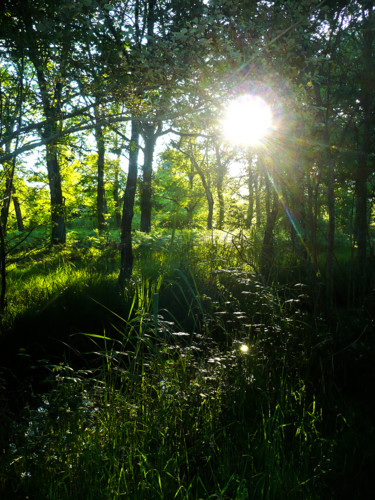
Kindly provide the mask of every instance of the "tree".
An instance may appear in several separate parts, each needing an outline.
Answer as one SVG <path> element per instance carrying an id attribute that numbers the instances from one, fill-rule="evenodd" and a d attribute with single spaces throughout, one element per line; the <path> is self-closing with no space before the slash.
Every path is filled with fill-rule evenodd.
<path id="1" fill-rule="evenodd" d="M 139 146 L 139 125 L 136 119 L 133 119 L 131 123 L 131 140 L 129 148 L 129 166 L 124 198 L 122 217 L 121 230 L 120 255 L 121 258 L 119 280 L 120 286 L 124 285 L 125 281 L 131 277 L 133 268 L 133 262 L 132 239 L 131 233 L 132 229 L 132 221 L 134 213 L 134 204 L 136 189 Z"/>

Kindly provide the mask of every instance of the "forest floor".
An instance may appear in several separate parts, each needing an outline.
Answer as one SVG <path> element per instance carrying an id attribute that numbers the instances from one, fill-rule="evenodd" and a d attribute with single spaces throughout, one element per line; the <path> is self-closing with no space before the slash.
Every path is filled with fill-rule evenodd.
<path id="1" fill-rule="evenodd" d="M 44 248 L 36 238 L 12 257 L 8 270 L 7 306 L 2 322 L 0 366 L 0 497 L 6 499 L 113 499 L 122 497 L 134 499 L 271 499 L 372 498 L 373 472 L 375 468 L 374 377 L 374 298 L 368 297 L 361 307 L 343 307 L 327 312 L 318 303 L 314 286 L 307 281 L 268 282 L 243 263 L 237 249 L 227 239 L 184 231 L 177 233 L 154 233 L 144 236 L 136 234 L 134 278 L 121 290 L 118 285 L 119 255 L 117 240 L 72 231 L 65 248 Z"/>

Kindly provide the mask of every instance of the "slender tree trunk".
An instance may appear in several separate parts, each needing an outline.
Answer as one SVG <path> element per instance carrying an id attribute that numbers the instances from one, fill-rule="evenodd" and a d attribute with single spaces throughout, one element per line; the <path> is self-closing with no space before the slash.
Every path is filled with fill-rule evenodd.
<path id="1" fill-rule="evenodd" d="M 268 218 L 268 216 L 271 211 L 271 183 L 266 173 L 265 177 L 264 182 L 265 180 L 265 207 L 266 215 Z"/>
<path id="2" fill-rule="evenodd" d="M 144 152 L 143 177 L 141 185 L 140 196 L 141 217 L 140 230 L 143 232 L 149 233 L 151 230 L 152 197 L 152 174 L 153 160 L 156 141 L 155 126 L 147 124 L 143 126 Z"/>
<path id="3" fill-rule="evenodd" d="M 248 193 L 249 191 L 248 197 L 248 201 L 246 221 L 246 228 L 249 229 L 251 228 L 254 212 L 254 174 L 252 166 L 252 161 L 251 157 L 249 157 L 248 162 Z"/>
<path id="4" fill-rule="evenodd" d="M 334 160 L 330 157 L 328 160 L 327 183 L 327 197 L 328 219 L 327 252 L 326 270 L 327 276 L 327 302 L 328 306 L 332 306 L 334 301 L 334 256 L 335 234 L 335 192 L 334 188 L 335 170 Z"/>
<path id="5" fill-rule="evenodd" d="M 13 169 L 12 165 L 5 164 L 4 166 L 7 171 L 5 186 L 5 190 L 2 194 L 3 202 L 1 209 L 1 215 L 0 213 L 3 234 L 6 235 L 7 231 L 7 226 L 10 204 L 12 196 L 13 178 Z M 9 152 L 10 148 L 7 147 L 7 152 Z"/>
<path id="6" fill-rule="evenodd" d="M 208 231 L 212 229 L 213 216 L 214 206 L 214 200 L 210 188 L 208 184 L 203 170 L 192 154 L 189 155 L 192 164 L 197 172 L 201 180 L 205 193 L 208 205 L 207 227 Z"/>
<path id="7" fill-rule="evenodd" d="M 305 245 L 306 214 L 305 203 L 305 175 L 303 165 L 303 159 L 301 154 L 297 148 L 294 155 L 295 157 L 288 188 L 289 208 L 291 237 L 292 241 L 293 251 L 296 261 L 302 262 L 305 267 L 308 263 L 306 260 L 308 256 Z M 303 138 L 302 131 L 296 132 L 297 141 L 300 142 Z"/>
<path id="8" fill-rule="evenodd" d="M 64 199 L 62 194 L 60 170 L 58 161 L 57 148 L 56 144 L 52 143 L 48 143 L 46 146 L 46 159 L 49 183 L 50 190 L 51 210 L 51 220 L 52 224 L 51 239 L 52 244 L 65 244 L 66 240 L 65 215 L 65 210 Z"/>
<path id="9" fill-rule="evenodd" d="M 225 212 L 225 206 L 223 188 L 224 179 L 226 171 L 226 163 L 223 161 L 219 145 L 215 141 L 216 166 L 216 186 L 218 198 L 219 207 L 218 228 L 222 230 L 224 226 Z"/>
<path id="10" fill-rule="evenodd" d="M 118 158 L 116 162 L 115 169 L 115 176 L 113 188 L 113 195 L 115 210 L 115 226 L 116 228 L 120 228 L 121 224 L 121 210 L 119 196 L 119 169 L 120 159 Z"/>
<path id="11" fill-rule="evenodd" d="M 131 138 L 129 154 L 129 165 L 128 174 L 124 197 L 123 210 L 121 225 L 121 231 L 120 254 L 121 258 L 119 280 L 120 286 L 122 286 L 126 280 L 130 278 L 132 274 L 133 264 L 132 237 L 131 233 L 132 227 L 132 222 L 134 214 L 134 203 L 136 191 L 138 162 L 139 144 L 139 126 L 137 121 L 133 120 L 132 123 Z"/>
<path id="12" fill-rule="evenodd" d="M 1 284 L 0 297 L 0 319 L 4 311 L 6 302 L 5 298 L 6 296 L 6 288 L 7 284 L 6 279 L 6 257 L 5 236 L 1 220 L 0 221 L 0 280 Z"/>
<path id="13" fill-rule="evenodd" d="M 260 189 L 259 174 L 257 171 L 254 177 L 254 182 L 255 202 L 256 223 L 256 227 L 259 229 L 261 226 L 261 214 L 260 193 Z"/>
<path id="14" fill-rule="evenodd" d="M 373 47 L 374 35 L 374 21 L 373 2 L 368 2 L 368 10 L 367 17 L 364 16 L 362 32 L 363 41 L 362 50 L 362 62 L 363 66 L 361 78 L 361 95 L 360 99 L 364 114 L 363 127 L 363 134 L 362 145 L 358 160 L 358 167 L 356 181 L 356 211 L 357 255 L 358 280 L 357 293 L 362 296 L 365 292 L 367 283 L 366 275 L 367 259 L 368 208 L 367 201 L 368 196 L 367 189 L 367 182 L 370 170 L 369 168 L 370 156 L 372 152 L 371 138 L 374 122 L 373 90 L 375 74 L 374 51 Z"/>
<path id="15" fill-rule="evenodd" d="M 17 196 L 14 195 L 15 191 L 13 188 L 13 196 L 12 196 L 15 212 L 17 224 L 17 227 L 18 231 L 23 232 L 25 228 L 24 227 L 22 214 L 20 204 Z"/>
<path id="16" fill-rule="evenodd" d="M 334 188 L 335 174 L 335 156 L 330 148 L 329 113 L 330 112 L 329 95 L 327 98 L 327 103 L 324 105 L 321 95 L 321 91 L 319 85 L 314 85 L 315 95 L 317 104 L 321 109 L 318 115 L 324 124 L 323 134 L 324 154 L 322 160 L 327 163 L 326 172 L 327 198 L 328 220 L 327 248 L 326 257 L 326 302 L 328 307 L 332 307 L 334 300 L 334 258 L 335 236 L 335 192 Z M 321 110 L 325 108 L 325 113 Z"/>
<path id="17" fill-rule="evenodd" d="M 274 190 L 273 194 L 273 198 L 272 209 L 267 214 L 266 224 L 265 229 L 260 259 L 260 269 L 263 276 L 268 276 L 273 260 L 273 246 L 274 230 L 278 216 L 280 203 L 276 190 Z"/>
<path id="18" fill-rule="evenodd" d="M 223 190 L 223 181 L 221 180 L 222 181 L 217 183 L 217 192 L 219 208 L 218 225 L 218 229 L 222 230 L 224 228 L 225 208 Z"/>
<path id="19" fill-rule="evenodd" d="M 310 234 L 310 243 L 314 269 L 316 273 L 318 271 L 317 252 L 317 213 L 315 208 L 316 206 L 315 192 L 313 183 L 310 178 L 308 185 L 308 214 Z"/>
<path id="20" fill-rule="evenodd" d="M 105 215 L 106 211 L 105 194 L 104 174 L 105 162 L 105 146 L 103 130 L 102 126 L 98 124 L 99 118 L 97 106 L 95 114 L 97 123 L 95 129 L 95 134 L 97 146 L 97 222 L 99 231 L 105 230 L 107 226 L 106 221 Z"/>

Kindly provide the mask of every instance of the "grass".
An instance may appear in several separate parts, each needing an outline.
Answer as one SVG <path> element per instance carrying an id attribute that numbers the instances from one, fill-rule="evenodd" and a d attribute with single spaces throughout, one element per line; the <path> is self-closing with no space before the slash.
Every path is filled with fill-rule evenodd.
<path id="1" fill-rule="evenodd" d="M 197 499 L 366 498 L 375 459 L 373 447 L 374 429 L 370 415 L 374 409 L 366 396 L 358 397 L 348 389 L 344 363 L 358 363 L 369 377 L 357 380 L 364 390 L 372 384 L 370 369 L 373 359 L 369 346 L 371 318 L 342 318 L 333 328 L 309 309 L 311 290 L 302 284 L 267 284 L 251 270 L 239 265 L 238 252 L 226 241 L 212 235 L 161 233 L 144 237 L 136 235 L 136 272 L 133 280 L 121 293 L 117 286 L 117 250 L 111 239 L 92 239 L 89 245 L 77 232 L 64 250 L 35 254 L 9 273 L 9 307 L 2 338 L 8 362 L 3 373 L 1 430 L 0 491 L 3 498 L 74 499 Z M 359 336 L 355 348 L 350 345 Z"/>

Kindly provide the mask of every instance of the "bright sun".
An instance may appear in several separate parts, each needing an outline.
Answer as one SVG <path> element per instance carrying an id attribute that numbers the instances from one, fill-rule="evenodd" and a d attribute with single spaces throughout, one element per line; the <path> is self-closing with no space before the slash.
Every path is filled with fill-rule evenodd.
<path id="1" fill-rule="evenodd" d="M 253 145 L 259 142 L 271 126 L 272 122 L 272 115 L 271 110 L 267 103 L 259 96 L 251 95 L 243 95 L 230 102 L 226 109 L 222 123 L 223 132 L 226 139 L 234 144 L 245 145 Z"/>

